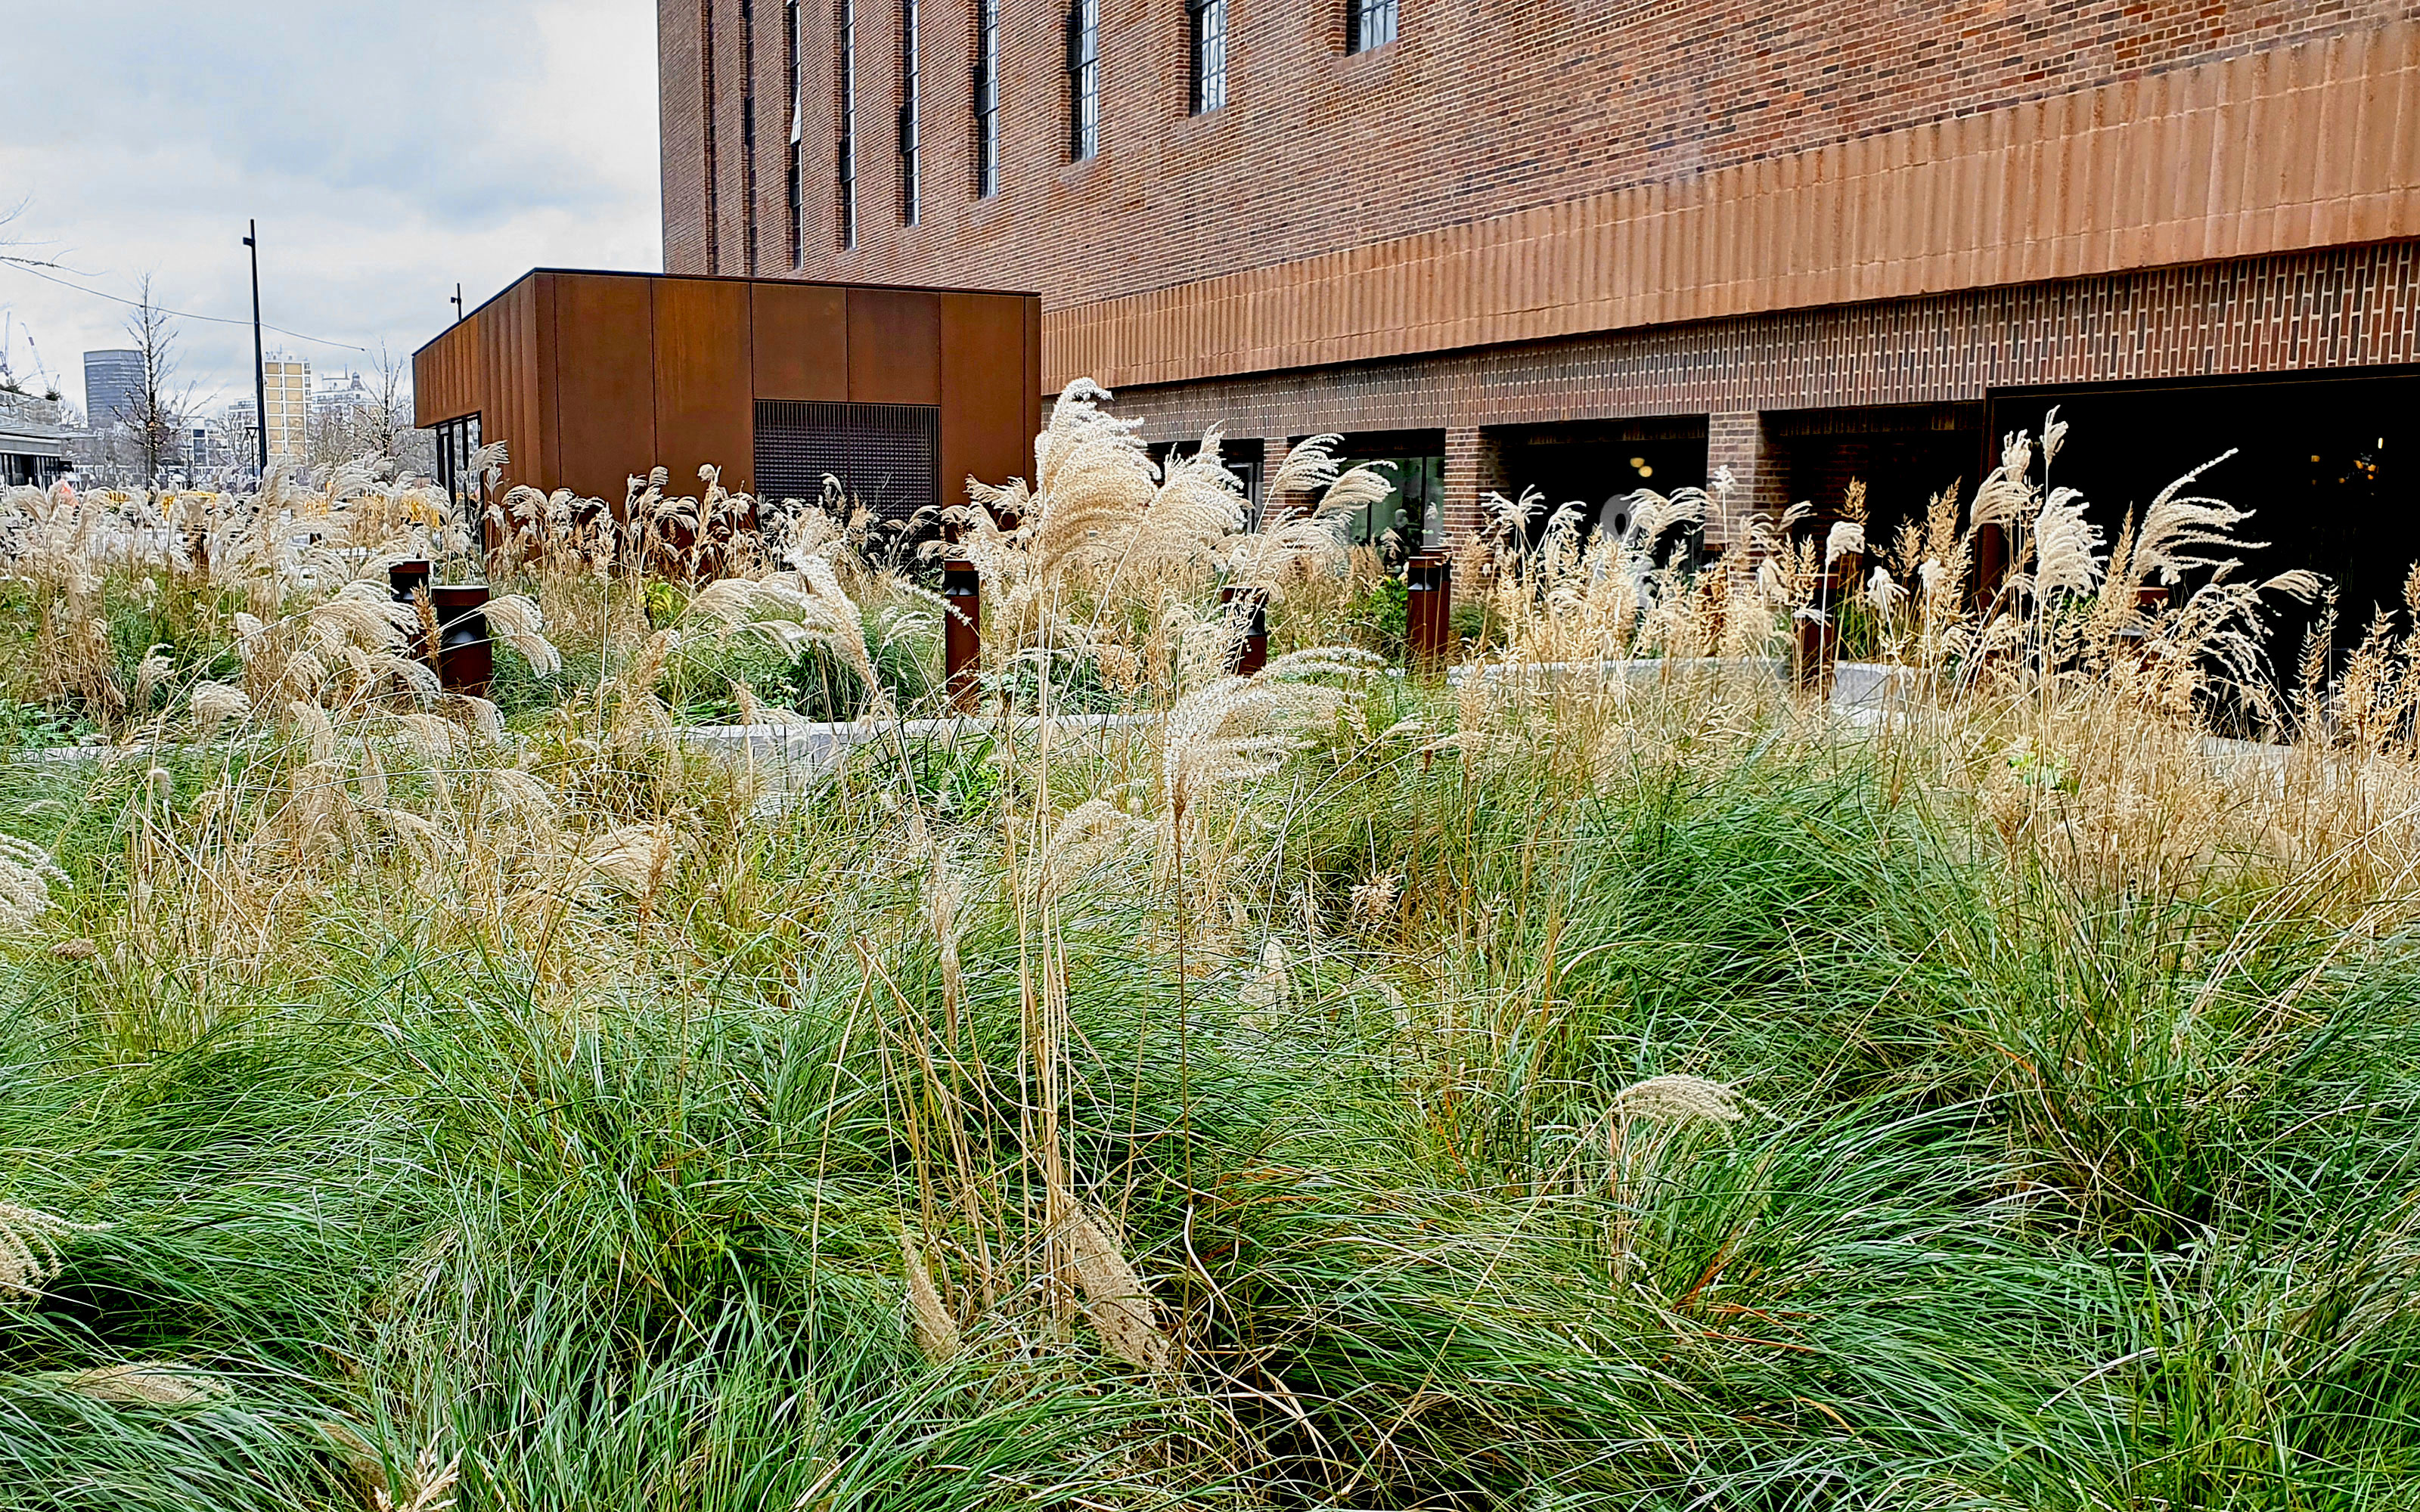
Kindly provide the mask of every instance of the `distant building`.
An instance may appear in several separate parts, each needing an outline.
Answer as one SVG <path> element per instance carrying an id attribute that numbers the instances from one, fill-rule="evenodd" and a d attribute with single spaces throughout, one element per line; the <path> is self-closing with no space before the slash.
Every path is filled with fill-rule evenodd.
<path id="1" fill-rule="evenodd" d="M 97 429 L 126 422 L 141 406 L 144 391 L 144 368 L 141 352 L 134 349 L 88 350 L 83 354 L 87 423 Z"/>
<path id="2" fill-rule="evenodd" d="M 47 486 L 73 469 L 70 435 L 60 402 L 0 390 L 0 486 Z"/>
<path id="3" fill-rule="evenodd" d="M 271 352 L 266 355 L 264 369 L 268 450 L 272 460 L 282 457 L 301 462 L 305 456 L 311 397 L 310 371 L 306 361 L 287 352 Z"/>
<path id="4" fill-rule="evenodd" d="M 225 470 L 238 462 L 229 432 L 217 422 L 196 418 L 179 430 L 179 448 L 181 464 L 189 480 L 198 479 L 209 473 Z M 245 406 L 247 424 L 250 406 Z"/>
<path id="5" fill-rule="evenodd" d="M 349 371 L 343 374 L 320 374 L 309 395 L 314 414 L 349 414 L 362 409 L 375 409 L 378 403 L 377 396 L 360 373 Z"/>

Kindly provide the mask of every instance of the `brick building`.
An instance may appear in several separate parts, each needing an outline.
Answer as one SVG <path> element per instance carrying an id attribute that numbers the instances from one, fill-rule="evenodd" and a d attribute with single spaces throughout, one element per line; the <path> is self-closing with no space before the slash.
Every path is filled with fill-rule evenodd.
<path id="1" fill-rule="evenodd" d="M 2381 506 L 2412 494 L 2391 424 L 2412 413 L 2420 352 L 2420 4 L 2410 0 L 1858 0 L 1763 7 L 1703 0 L 660 0 L 666 268 L 673 271 L 1042 290 L 1044 384 L 1094 377 L 1164 444 L 1223 420 L 1248 472 L 1306 433 L 1344 432 L 1355 455 L 1398 457 L 1446 534 L 1468 527 L 1483 491 L 1538 486 L 1557 500 L 1730 476 L 1736 501 L 1829 501 L 1852 475 L 1872 479 L 1886 513 L 1980 469 L 1989 438 L 2063 402 L 2102 487 L 2130 499 L 2255 431 L 2280 435 L 2211 478 L 2223 492 L 2366 486 Z"/>

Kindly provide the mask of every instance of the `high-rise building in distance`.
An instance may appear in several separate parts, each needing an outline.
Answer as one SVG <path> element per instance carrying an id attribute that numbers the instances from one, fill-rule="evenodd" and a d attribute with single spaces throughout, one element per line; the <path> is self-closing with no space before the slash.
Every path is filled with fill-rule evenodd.
<path id="1" fill-rule="evenodd" d="M 306 455 L 311 398 L 309 366 L 303 359 L 284 351 L 271 351 L 265 356 L 263 376 L 266 408 L 263 420 L 271 461 L 281 458 L 301 461 Z"/>
<path id="2" fill-rule="evenodd" d="M 143 398 L 144 371 L 141 352 L 133 349 L 89 350 L 83 354 L 86 422 L 96 429 L 130 421 L 136 413 Z"/>

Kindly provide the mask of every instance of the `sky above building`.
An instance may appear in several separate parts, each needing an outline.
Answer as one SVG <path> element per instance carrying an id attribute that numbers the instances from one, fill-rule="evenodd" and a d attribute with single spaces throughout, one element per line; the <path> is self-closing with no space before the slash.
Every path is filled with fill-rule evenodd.
<path id="1" fill-rule="evenodd" d="M 8 23 L 16 107 L 0 143 L 0 214 L 13 210 L 0 252 L 60 264 L 36 271 L 0 264 L 8 365 L 22 381 L 44 367 L 71 402 L 83 404 L 82 352 L 126 346 L 126 307 L 147 272 L 162 306 L 237 323 L 178 320 L 178 378 L 208 409 L 252 393 L 253 345 L 245 221 L 260 221 L 262 301 L 269 344 L 300 353 L 318 371 L 376 367 L 381 347 L 398 363 L 449 323 L 457 281 L 472 308 L 535 265 L 659 270 L 661 255 L 653 0 L 199 0 L 170 8 L 149 0 L 77 0 L 77 4 L 14 7 Z"/>

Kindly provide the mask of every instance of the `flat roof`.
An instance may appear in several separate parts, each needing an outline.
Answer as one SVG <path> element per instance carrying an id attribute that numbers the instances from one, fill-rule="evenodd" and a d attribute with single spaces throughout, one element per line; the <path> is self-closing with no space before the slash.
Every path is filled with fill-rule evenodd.
<path id="1" fill-rule="evenodd" d="M 742 275 L 693 274 L 556 267 L 535 267 L 516 278 L 414 351 L 415 358 L 443 339 L 447 332 L 485 310 L 533 278 L 542 275 L 627 278 L 699 282 L 716 282 L 800 287 L 812 287 L 1040 299 L 1038 291 L 1029 290 L 852 283 L 832 280 L 752 277 Z"/>

